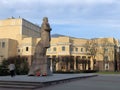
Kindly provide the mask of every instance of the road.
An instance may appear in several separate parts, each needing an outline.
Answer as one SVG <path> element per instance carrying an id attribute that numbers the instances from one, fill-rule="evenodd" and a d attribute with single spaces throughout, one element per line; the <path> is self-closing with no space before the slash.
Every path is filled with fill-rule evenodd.
<path id="1" fill-rule="evenodd" d="M 100 75 L 100 76 L 84 79 L 82 79 L 66 83 L 56 85 L 43 88 L 37 89 L 35 90 L 120 90 L 120 75 Z"/>
<path id="2" fill-rule="evenodd" d="M 98 75 L 100 76 L 90 78 L 82 79 L 69 82 L 55 85 L 52 85 L 50 86 L 37 89 L 33 89 L 36 90 L 120 90 L 120 75 Z M 8 88 L 10 89 L 4 88 L 0 88 L 0 90 L 27 90 L 25 89 L 20 89 L 10 88 L 12 89 Z"/>

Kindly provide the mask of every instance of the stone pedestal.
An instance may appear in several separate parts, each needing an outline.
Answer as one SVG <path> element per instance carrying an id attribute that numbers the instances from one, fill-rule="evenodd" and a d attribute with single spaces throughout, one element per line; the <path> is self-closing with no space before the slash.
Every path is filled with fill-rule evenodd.
<path id="1" fill-rule="evenodd" d="M 42 76 L 51 75 L 52 75 L 52 73 L 50 69 L 50 63 L 49 59 L 46 58 L 48 57 L 40 57 L 38 58 L 34 61 L 33 62 L 32 68 L 31 66 L 29 73 L 27 74 L 30 76 L 35 76 L 38 71 Z"/>

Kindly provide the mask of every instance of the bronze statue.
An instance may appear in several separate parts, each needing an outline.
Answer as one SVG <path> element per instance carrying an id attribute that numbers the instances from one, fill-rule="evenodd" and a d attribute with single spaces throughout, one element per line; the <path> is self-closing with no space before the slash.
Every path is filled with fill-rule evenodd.
<path id="1" fill-rule="evenodd" d="M 50 33 L 51 29 L 49 23 L 48 24 L 48 19 L 49 18 L 45 17 L 43 18 L 43 22 L 41 26 L 41 31 L 40 29 L 41 33 L 41 39 L 36 46 L 35 51 L 33 58 L 33 61 L 28 74 L 29 76 L 33 76 L 37 74 L 36 73 L 39 71 L 42 75 L 48 75 L 49 74 L 48 67 L 47 59 L 46 52 L 48 47 L 49 49 L 50 45 L 50 39 L 51 41 Z"/>

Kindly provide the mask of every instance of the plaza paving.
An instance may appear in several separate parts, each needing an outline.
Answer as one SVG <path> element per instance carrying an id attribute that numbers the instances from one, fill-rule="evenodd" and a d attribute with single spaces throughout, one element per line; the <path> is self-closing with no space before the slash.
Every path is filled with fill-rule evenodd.
<path id="1" fill-rule="evenodd" d="M 18 89 L 23 89 L 27 90 L 28 88 L 28 90 L 33 89 L 44 87 L 53 85 L 61 83 L 63 83 L 71 81 L 78 79 L 91 77 L 96 76 L 98 75 L 91 73 L 89 74 L 54 74 L 51 76 L 41 76 L 43 77 L 39 76 L 41 77 L 34 76 L 20 75 L 14 76 L 16 77 L 4 76 L 0 76 L 0 88 L 4 88 L 5 89 L 1 89 L 0 90 L 7 90 L 7 88 L 9 88 L 8 90 L 9 90 L 13 89 L 11 90 Z"/>
<path id="2" fill-rule="evenodd" d="M 116 75 L 112 74 L 113 75 L 108 74 L 110 75 L 99 75 L 96 77 L 95 77 L 84 79 L 73 81 L 68 83 L 60 84 L 54 86 L 44 87 L 46 88 L 34 89 L 37 90 L 120 90 L 120 74 Z"/>
<path id="3" fill-rule="evenodd" d="M 95 74 L 91 74 L 93 73 L 89 74 L 54 74 L 50 76 L 38 76 L 40 77 L 36 76 L 32 76 L 22 75 L 18 75 L 14 77 L 8 76 L 0 76 L 0 81 L 16 81 L 29 82 L 45 82 L 58 80 L 69 79 L 74 78 L 87 77 L 97 75 Z"/>

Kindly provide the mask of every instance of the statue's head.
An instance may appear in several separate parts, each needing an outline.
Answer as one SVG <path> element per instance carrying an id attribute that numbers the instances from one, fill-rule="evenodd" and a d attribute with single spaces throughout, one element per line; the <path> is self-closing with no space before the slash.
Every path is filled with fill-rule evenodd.
<path id="1" fill-rule="evenodd" d="M 48 18 L 46 17 L 44 17 L 43 20 L 43 22 L 48 22 Z"/>

